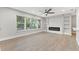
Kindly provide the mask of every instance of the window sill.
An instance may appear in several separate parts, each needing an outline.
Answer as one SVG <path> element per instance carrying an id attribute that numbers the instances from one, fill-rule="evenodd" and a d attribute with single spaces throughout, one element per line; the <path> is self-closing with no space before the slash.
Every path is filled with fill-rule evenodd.
<path id="1" fill-rule="evenodd" d="M 39 29 L 31 29 L 21 30 L 17 30 L 17 32 L 15 33 L 24 32 L 35 30 L 41 30 L 41 28 L 37 28 Z"/>

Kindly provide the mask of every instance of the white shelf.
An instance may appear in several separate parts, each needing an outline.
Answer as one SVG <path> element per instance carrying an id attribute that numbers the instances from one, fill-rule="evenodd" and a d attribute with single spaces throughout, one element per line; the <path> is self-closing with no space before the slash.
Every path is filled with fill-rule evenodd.
<path id="1" fill-rule="evenodd" d="M 63 30 L 64 34 L 67 33 L 71 34 L 70 33 L 71 29 L 71 17 L 69 15 L 66 19 L 66 16 L 64 19 L 63 26 Z"/>

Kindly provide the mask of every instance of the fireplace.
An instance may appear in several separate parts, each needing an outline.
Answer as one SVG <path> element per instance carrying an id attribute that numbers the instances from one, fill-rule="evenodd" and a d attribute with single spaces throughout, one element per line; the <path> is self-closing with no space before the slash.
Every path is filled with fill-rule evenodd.
<path id="1" fill-rule="evenodd" d="M 60 31 L 60 27 L 49 27 L 49 30 L 54 31 Z"/>

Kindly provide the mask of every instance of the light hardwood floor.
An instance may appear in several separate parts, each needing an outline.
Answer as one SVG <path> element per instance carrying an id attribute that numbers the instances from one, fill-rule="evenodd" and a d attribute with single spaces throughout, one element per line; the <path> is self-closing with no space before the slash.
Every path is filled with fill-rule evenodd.
<path id="1" fill-rule="evenodd" d="M 0 42 L 0 46 L 1 50 L 6 51 L 78 51 L 79 49 L 76 42 L 76 36 L 74 35 L 71 36 L 58 34 L 53 33 L 41 32 L 39 33 L 27 36 L 25 36 L 13 39 Z"/>

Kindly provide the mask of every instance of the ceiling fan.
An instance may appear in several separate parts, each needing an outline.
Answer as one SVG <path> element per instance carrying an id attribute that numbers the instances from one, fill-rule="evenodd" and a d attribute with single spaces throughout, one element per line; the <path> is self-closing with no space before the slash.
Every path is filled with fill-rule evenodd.
<path id="1" fill-rule="evenodd" d="M 47 16 L 49 14 L 54 14 L 56 12 L 52 12 L 52 11 L 51 7 L 50 9 L 45 9 L 43 13 L 44 14 Z"/>

